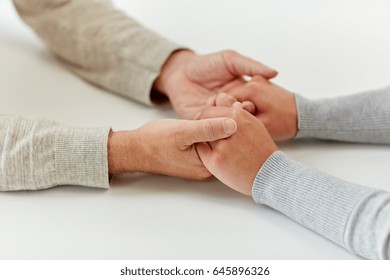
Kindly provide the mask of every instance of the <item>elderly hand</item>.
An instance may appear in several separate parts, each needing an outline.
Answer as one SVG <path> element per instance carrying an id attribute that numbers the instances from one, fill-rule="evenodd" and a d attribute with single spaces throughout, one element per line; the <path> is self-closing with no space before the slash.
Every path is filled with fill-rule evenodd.
<path id="1" fill-rule="evenodd" d="M 129 172 L 143 172 L 154 173 L 183 178 L 200 180 L 205 179 L 211 176 L 210 172 L 204 167 L 197 154 L 194 144 L 200 142 L 214 141 L 228 137 L 235 133 L 237 127 L 235 121 L 228 118 L 219 118 L 199 120 L 160 120 L 149 123 L 140 128 L 133 131 L 113 132 L 110 135 L 108 145 L 108 153 L 109 173 L 112 175 Z"/>
<path id="2" fill-rule="evenodd" d="M 188 119 L 198 119 L 209 97 L 219 92 L 220 89 L 230 85 L 244 84 L 245 82 L 242 77 L 245 75 L 249 76 L 260 75 L 267 79 L 273 78 L 277 75 L 276 71 L 264 65 L 249 58 L 243 56 L 233 51 L 224 51 L 203 56 L 199 56 L 192 52 L 187 50 L 183 50 L 172 54 L 163 67 L 161 74 L 154 84 L 154 88 L 168 97 L 174 109 L 179 116 Z"/>
<path id="3" fill-rule="evenodd" d="M 214 117 L 228 117 L 234 119 L 237 124 L 237 132 L 229 138 L 207 143 L 200 143 L 196 144 L 196 149 L 201 160 L 205 166 L 215 177 L 228 186 L 237 191 L 247 195 L 251 195 L 253 182 L 260 168 L 272 153 L 276 151 L 277 147 L 260 120 L 241 108 L 241 104 L 238 102 L 231 107 L 211 107 L 205 110 L 202 116 L 207 118 Z"/>

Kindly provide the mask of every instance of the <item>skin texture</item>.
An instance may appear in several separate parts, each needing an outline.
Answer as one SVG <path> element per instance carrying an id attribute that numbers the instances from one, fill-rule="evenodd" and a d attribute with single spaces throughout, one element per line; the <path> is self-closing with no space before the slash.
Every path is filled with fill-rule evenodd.
<path id="1" fill-rule="evenodd" d="M 213 117 L 228 117 L 234 119 L 237 124 L 237 132 L 229 138 L 207 143 L 196 143 L 196 149 L 201 160 L 207 169 L 217 178 L 226 185 L 239 192 L 249 196 L 252 194 L 252 185 L 255 177 L 261 167 L 271 154 L 278 149 L 268 132 L 260 120 L 241 108 L 241 104 L 238 102 L 231 107 L 211 107 L 204 110 L 202 117 L 208 118 Z"/>
<path id="2" fill-rule="evenodd" d="M 195 143 L 202 142 L 213 141 L 225 138 L 235 133 L 237 126 L 234 120 L 225 117 L 221 118 L 198 120 L 174 120 L 168 119 L 155 121 L 147 124 L 133 131 L 112 132 L 109 137 L 108 146 L 108 162 L 110 175 L 131 172 L 144 172 L 160 174 L 182 178 L 200 180 L 208 178 L 211 176 L 210 172 L 204 167 L 197 154 L 195 147 Z"/>
<path id="3" fill-rule="evenodd" d="M 226 88 L 240 84 L 244 84 L 243 75 L 251 76 L 260 75 L 267 79 L 273 78 L 277 75 L 276 71 L 264 65 L 249 58 L 243 56 L 233 51 L 224 51 L 212 54 L 201 56 L 187 50 L 183 50 L 173 53 L 163 67 L 160 75 L 153 85 L 155 89 L 168 97 L 174 109 L 180 117 L 187 119 L 199 119 L 202 111 L 209 97 L 219 92 L 222 88 Z M 243 107 L 249 110 L 254 107 L 247 108 L 249 102 L 245 102 Z"/>
<path id="4" fill-rule="evenodd" d="M 294 138 L 297 132 L 297 112 L 294 95 L 290 92 L 276 85 L 260 76 L 256 76 L 251 81 L 244 84 L 234 83 L 229 86 L 222 89 L 222 90 L 230 95 L 230 97 L 226 98 L 226 94 L 222 93 L 210 98 L 207 102 L 208 106 L 225 106 L 237 100 L 241 102 L 248 101 L 252 102 L 255 107 L 254 114 L 265 126 L 274 140 L 279 141 L 288 140 Z"/>

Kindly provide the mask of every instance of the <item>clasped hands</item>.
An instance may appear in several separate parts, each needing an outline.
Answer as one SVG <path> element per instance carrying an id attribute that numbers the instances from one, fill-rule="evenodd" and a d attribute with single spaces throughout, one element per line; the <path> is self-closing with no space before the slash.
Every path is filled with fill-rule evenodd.
<path id="1" fill-rule="evenodd" d="M 154 83 L 154 89 L 168 97 L 175 111 L 182 117 L 189 120 L 160 120 L 149 123 L 133 131 L 112 132 L 109 137 L 108 146 L 108 158 L 109 172 L 113 175 L 126 172 L 147 172 L 183 178 L 201 180 L 206 179 L 213 175 L 226 185 L 246 195 L 251 195 L 253 181 L 258 171 L 271 154 L 278 149 L 274 141 L 292 139 L 297 132 L 297 111 L 293 94 L 269 81 L 277 72 L 262 64 L 232 51 L 225 51 L 204 56 L 199 56 L 190 51 L 182 50 L 171 55 L 163 67 L 160 75 Z M 248 82 L 242 76 L 249 76 L 253 79 Z"/>

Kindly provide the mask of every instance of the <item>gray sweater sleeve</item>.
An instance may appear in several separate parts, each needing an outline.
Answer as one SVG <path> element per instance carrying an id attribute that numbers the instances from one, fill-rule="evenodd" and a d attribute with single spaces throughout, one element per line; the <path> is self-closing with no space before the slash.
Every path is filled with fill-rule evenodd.
<path id="1" fill-rule="evenodd" d="M 36 33 L 65 66 L 84 79 L 98 86 L 148 105 L 152 104 L 150 95 L 154 81 L 159 75 L 161 68 L 172 52 L 182 48 L 142 26 L 124 13 L 116 9 L 111 0 L 13 0 L 16 8 L 21 17 Z"/>
<path id="2" fill-rule="evenodd" d="M 80 185 L 92 187 L 109 188 L 107 149 L 108 136 L 110 127 L 82 129 L 70 127 L 46 120 L 29 121 L 16 116 L 0 116 L 0 191 L 33 190 L 44 189 L 59 185 Z"/>
<path id="3" fill-rule="evenodd" d="M 96 85 L 146 104 L 151 104 L 150 94 L 154 81 L 159 74 L 162 66 L 173 51 L 178 50 L 179 46 L 163 38 L 142 26 L 114 7 L 110 0 L 13 0 L 18 13 L 46 44 L 62 63 L 82 78 Z M 107 143 L 109 128 L 85 129 L 67 127 L 47 120 L 28 121 L 17 117 L 0 117 L 0 191 L 15 190 L 31 190 L 42 189 L 57 185 L 68 184 L 108 188 Z"/>
<path id="4" fill-rule="evenodd" d="M 309 100 L 298 95 L 295 96 L 298 114 L 298 131 L 297 138 L 308 137 L 341 141 L 345 141 L 367 143 L 373 143 L 390 144 L 390 87 L 380 89 L 342 97 L 329 99 Z"/>
<path id="5" fill-rule="evenodd" d="M 256 202 L 265 204 L 281 212 L 299 223 L 342 246 L 353 253 L 369 259 L 390 259 L 390 193 L 349 183 L 317 171 L 291 159 L 282 152 L 278 151 L 271 155 L 256 176 L 253 186 L 253 197 Z"/>

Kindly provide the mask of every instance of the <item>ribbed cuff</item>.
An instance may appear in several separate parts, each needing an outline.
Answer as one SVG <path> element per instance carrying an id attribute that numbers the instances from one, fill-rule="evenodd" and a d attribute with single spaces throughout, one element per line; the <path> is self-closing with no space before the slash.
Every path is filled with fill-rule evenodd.
<path id="1" fill-rule="evenodd" d="M 301 138 L 308 137 L 321 139 L 338 140 L 349 140 L 354 137 L 350 135 L 350 131 L 346 131 L 346 126 L 343 130 L 343 124 L 346 120 L 343 116 L 344 112 L 335 103 L 337 104 L 337 99 L 325 99 L 311 100 L 303 97 L 297 94 L 294 94 L 297 108 L 298 130 L 297 134 L 295 138 Z"/>
<path id="2" fill-rule="evenodd" d="M 107 150 L 108 136 L 110 131 L 110 127 L 100 128 L 91 128 L 87 129 L 79 128 L 73 128 L 64 126 L 60 126 L 57 130 L 55 136 L 54 158 L 55 162 L 56 177 L 53 182 L 58 185 L 78 185 L 101 188 L 109 188 L 108 161 Z"/>
<path id="3" fill-rule="evenodd" d="M 254 199 L 257 203 L 263 203 L 279 211 L 303 225 L 316 232 L 345 247 L 344 240 L 344 233 L 348 219 L 353 210 L 364 197 L 370 192 L 369 188 L 354 185 L 322 173 L 306 166 L 291 159 L 283 152 L 277 151 L 270 156 L 259 171 L 254 181 L 252 194 Z"/>
<path id="4" fill-rule="evenodd" d="M 318 118 L 316 113 L 319 109 L 313 101 L 305 98 L 297 94 L 294 94 L 297 108 L 298 130 L 295 138 L 315 137 L 315 133 L 313 133 L 313 130 L 318 130 L 318 128 L 324 127 L 324 122 L 327 122 L 322 117 Z"/>

